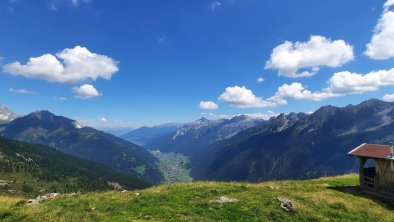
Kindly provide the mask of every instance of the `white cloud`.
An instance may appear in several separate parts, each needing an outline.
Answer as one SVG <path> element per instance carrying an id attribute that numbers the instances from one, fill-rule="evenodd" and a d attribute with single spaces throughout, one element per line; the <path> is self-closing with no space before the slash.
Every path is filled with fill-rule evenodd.
<path id="1" fill-rule="evenodd" d="M 24 65 L 17 61 L 4 66 L 4 72 L 14 75 L 20 75 L 29 78 L 37 78 L 46 80 L 50 82 L 71 83 L 80 82 L 86 80 L 94 80 L 101 78 L 108 80 L 112 77 L 112 75 L 118 71 L 117 62 L 108 56 L 96 54 L 91 52 L 85 47 L 77 46 L 71 49 L 67 48 L 54 55 L 50 54 L 45 54 L 38 57 L 33 57 Z"/>
<path id="2" fill-rule="evenodd" d="M 385 101 L 390 102 L 394 102 L 394 94 L 385 94 L 382 99 Z"/>
<path id="3" fill-rule="evenodd" d="M 328 82 L 328 86 L 327 90 L 331 92 L 341 94 L 358 93 L 362 93 L 370 91 L 375 91 L 379 89 L 379 87 L 383 86 L 394 85 L 394 68 L 389 70 L 383 70 L 373 71 L 364 75 L 362 74 L 352 73 L 347 71 L 343 72 L 336 73 L 330 78 Z"/>
<path id="4" fill-rule="evenodd" d="M 9 88 L 9 91 L 14 93 L 21 94 L 34 94 L 36 93 L 25 89 L 19 89 Z"/>
<path id="5" fill-rule="evenodd" d="M 394 6 L 394 0 L 389 0 L 385 2 L 384 6 L 383 6 L 385 11 L 389 10 L 389 7 Z"/>
<path id="6" fill-rule="evenodd" d="M 216 118 L 224 119 L 228 119 L 232 117 L 232 115 L 223 114 L 207 113 L 201 113 L 201 115 L 210 116 Z"/>
<path id="7" fill-rule="evenodd" d="M 384 70 L 372 71 L 366 74 L 353 73 L 346 71 L 335 73 L 332 76 L 327 82 L 327 86 L 319 91 L 310 91 L 305 86 L 298 82 L 294 82 L 290 84 L 284 84 L 279 86 L 274 96 L 267 99 L 265 99 L 255 96 L 252 91 L 243 87 L 236 86 L 232 87 L 227 87 L 225 92 L 219 97 L 219 100 L 238 108 L 254 108 L 273 107 L 288 104 L 286 99 L 290 98 L 296 100 L 310 100 L 319 101 L 329 98 L 343 96 L 351 94 L 359 94 L 377 90 L 383 86 L 394 86 L 394 68 L 389 70 Z M 390 98 L 387 95 L 386 98 Z"/>
<path id="8" fill-rule="evenodd" d="M 394 0 L 388 0 L 384 5 L 384 11 L 382 15 L 374 29 L 374 34 L 371 39 L 371 41 L 367 44 L 365 54 L 372 59 L 381 60 L 390 59 L 388 58 L 394 57 L 394 12 L 389 10 L 389 7 L 394 5 Z"/>
<path id="9" fill-rule="evenodd" d="M 327 86 L 322 91 L 312 92 L 308 90 L 300 83 L 296 82 L 289 85 L 285 84 L 279 87 L 274 97 L 274 98 L 279 99 L 292 98 L 296 100 L 314 100 L 318 101 L 332 97 L 342 96 L 350 94 L 359 94 L 367 92 L 374 91 L 378 90 L 380 87 L 385 86 L 394 85 L 394 68 L 389 70 L 383 70 L 373 71 L 369 73 L 363 75 L 363 74 L 352 73 L 347 71 L 335 73 L 333 75 L 328 81 Z"/>
<path id="10" fill-rule="evenodd" d="M 275 117 L 279 115 L 279 113 L 276 113 L 272 111 L 268 111 L 265 113 L 260 113 L 244 114 L 238 114 L 241 115 L 246 115 L 252 118 L 259 119 L 267 120 L 271 118 L 271 117 Z"/>
<path id="11" fill-rule="evenodd" d="M 257 80 L 258 83 L 260 83 L 264 81 L 265 79 L 263 77 L 259 77 Z"/>
<path id="12" fill-rule="evenodd" d="M 104 117 L 103 116 L 100 120 L 100 121 L 105 123 L 109 121 Z"/>
<path id="13" fill-rule="evenodd" d="M 210 9 L 213 10 L 213 11 L 222 6 L 222 3 L 219 1 L 213 1 L 209 6 Z"/>
<path id="14" fill-rule="evenodd" d="M 90 0 L 70 0 L 72 4 L 72 5 L 77 6 L 79 5 L 79 2 L 89 3 L 92 1 Z"/>
<path id="15" fill-rule="evenodd" d="M 280 75 L 296 78 L 301 77 L 306 77 L 314 75 L 318 72 L 321 66 L 334 67 L 339 67 L 348 62 L 354 59 L 353 46 L 349 45 L 343 40 L 335 40 L 333 41 L 323 36 L 311 36 L 309 42 L 297 42 L 293 43 L 288 41 L 274 48 L 271 54 L 270 60 L 267 61 L 265 65 L 265 69 L 278 69 Z M 300 69 L 308 69 L 304 71 L 299 72 Z"/>
<path id="16" fill-rule="evenodd" d="M 100 94 L 92 85 L 88 84 L 85 84 L 79 87 L 74 87 L 73 90 L 75 94 L 76 98 L 83 99 L 89 99 L 94 97 L 101 96 L 101 92 Z"/>
<path id="17" fill-rule="evenodd" d="M 65 97 L 59 97 L 54 99 L 62 101 L 67 101 L 67 98 Z"/>
<path id="18" fill-rule="evenodd" d="M 218 105 L 212 101 L 201 101 L 199 105 L 200 108 L 203 109 L 218 109 Z"/>
<path id="19" fill-rule="evenodd" d="M 275 97 L 279 99 L 290 98 L 292 98 L 296 100 L 313 100 L 317 101 L 325 99 L 330 97 L 339 96 L 339 95 L 333 93 L 328 91 L 324 90 L 321 92 L 312 92 L 306 89 L 305 88 L 301 83 L 296 82 L 289 85 L 288 84 L 284 84 L 278 88 Z"/>
<path id="20" fill-rule="evenodd" d="M 234 86 L 232 87 L 227 87 L 225 91 L 220 95 L 219 100 L 222 102 L 229 104 L 234 107 L 241 108 L 255 108 L 274 107 L 280 105 L 285 105 L 286 103 L 287 102 L 279 98 L 270 98 L 266 100 L 262 98 L 255 96 L 252 91 L 248 89 L 244 86 L 240 87 L 238 86 Z"/>

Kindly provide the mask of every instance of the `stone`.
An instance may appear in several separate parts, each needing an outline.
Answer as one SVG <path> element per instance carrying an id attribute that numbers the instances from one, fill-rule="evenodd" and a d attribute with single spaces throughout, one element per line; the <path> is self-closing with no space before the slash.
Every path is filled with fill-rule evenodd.
<path id="1" fill-rule="evenodd" d="M 293 202 L 289 199 L 285 197 L 281 196 L 277 198 L 280 203 L 281 203 L 280 206 L 283 210 L 287 212 L 291 212 L 296 211 L 296 207 L 295 209 Z"/>
<path id="2" fill-rule="evenodd" d="M 50 193 L 45 195 L 39 196 L 38 197 L 34 199 L 30 199 L 27 201 L 27 205 L 31 206 L 32 205 L 36 205 L 40 202 L 44 200 L 52 199 L 57 197 L 61 194 L 57 193 Z"/>
<path id="3" fill-rule="evenodd" d="M 239 200 L 235 198 L 223 196 L 218 199 L 214 199 L 209 201 L 209 203 L 232 203 L 239 202 Z"/>

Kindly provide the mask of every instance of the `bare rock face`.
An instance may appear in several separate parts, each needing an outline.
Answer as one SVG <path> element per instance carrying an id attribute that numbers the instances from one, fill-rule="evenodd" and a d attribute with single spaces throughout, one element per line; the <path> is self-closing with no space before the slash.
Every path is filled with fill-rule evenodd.
<path id="1" fill-rule="evenodd" d="M 281 203 L 280 206 L 283 210 L 287 212 L 291 212 L 296 211 L 296 209 L 293 204 L 293 202 L 289 199 L 285 197 L 281 196 L 277 198 L 280 203 Z"/>
<path id="2" fill-rule="evenodd" d="M 32 206 L 32 205 L 36 205 L 40 203 L 42 201 L 50 199 L 53 199 L 59 196 L 61 194 L 57 193 L 51 193 L 41 196 L 36 197 L 38 198 L 33 199 L 29 199 L 27 203 L 27 205 Z"/>
<path id="3" fill-rule="evenodd" d="M 214 199 L 209 201 L 209 203 L 232 203 L 239 202 L 239 200 L 235 198 L 222 196 L 223 197 L 221 197 L 218 199 Z"/>
<path id="4" fill-rule="evenodd" d="M 14 120 L 17 116 L 18 115 L 14 113 L 9 107 L 2 105 L 0 105 L 0 121 L 4 121 L 6 122 Z"/>

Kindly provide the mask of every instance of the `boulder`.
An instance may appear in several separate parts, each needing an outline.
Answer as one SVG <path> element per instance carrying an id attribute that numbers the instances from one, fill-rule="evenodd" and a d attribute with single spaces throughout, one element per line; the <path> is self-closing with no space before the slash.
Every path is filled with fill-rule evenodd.
<path id="1" fill-rule="evenodd" d="M 281 196 L 277 198 L 280 202 L 280 206 L 283 210 L 287 212 L 291 212 L 296 211 L 296 210 L 293 203 L 290 199 L 289 199 L 285 197 Z"/>

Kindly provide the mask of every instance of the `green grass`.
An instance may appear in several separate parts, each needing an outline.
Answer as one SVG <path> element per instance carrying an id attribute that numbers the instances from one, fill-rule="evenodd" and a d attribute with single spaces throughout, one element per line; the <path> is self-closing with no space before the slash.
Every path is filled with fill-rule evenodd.
<path id="1" fill-rule="evenodd" d="M 20 197 L 0 196 L 0 221 L 353 221 L 394 221 L 394 215 L 393 208 L 382 200 L 372 199 L 356 192 L 352 194 L 358 181 L 357 175 L 347 175 L 343 176 L 301 181 L 273 181 L 256 184 L 246 183 L 198 182 L 183 184 L 162 185 L 143 190 L 123 193 L 114 191 L 106 192 L 96 192 L 69 196 L 63 195 L 58 198 L 43 202 L 36 206 L 27 206 L 23 204 L 25 200 Z M 286 196 L 294 202 L 297 211 L 292 213 L 285 212 L 279 207 L 278 196 Z M 238 198 L 241 202 L 220 204 L 208 202 L 222 196 Z"/>

